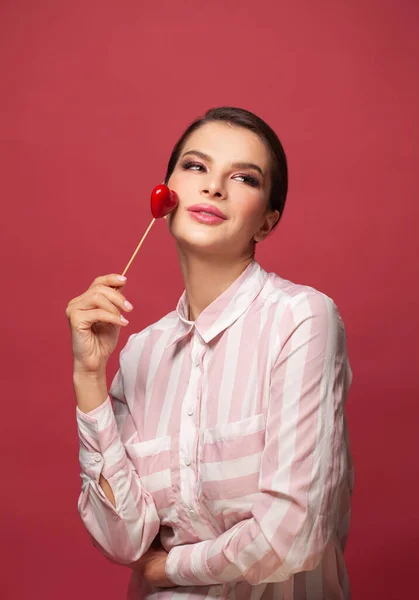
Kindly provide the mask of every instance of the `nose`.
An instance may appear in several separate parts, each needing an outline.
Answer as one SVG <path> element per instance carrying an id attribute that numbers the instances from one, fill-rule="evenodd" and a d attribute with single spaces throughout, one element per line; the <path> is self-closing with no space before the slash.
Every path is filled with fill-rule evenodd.
<path id="1" fill-rule="evenodd" d="M 206 197 L 220 199 L 224 199 L 226 196 L 226 192 L 225 187 L 221 179 L 213 175 L 207 178 L 202 183 L 201 194 Z"/>

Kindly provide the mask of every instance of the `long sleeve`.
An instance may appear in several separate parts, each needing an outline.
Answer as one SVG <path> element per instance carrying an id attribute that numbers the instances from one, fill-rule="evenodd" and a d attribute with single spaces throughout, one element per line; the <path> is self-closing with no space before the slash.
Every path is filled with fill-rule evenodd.
<path id="1" fill-rule="evenodd" d="M 294 299 L 285 316 L 272 362 L 269 402 L 264 450 L 262 454 L 259 481 L 259 492 L 252 510 L 252 517 L 236 524 L 217 538 L 171 549 L 166 565 L 167 576 L 178 585 L 201 585 L 245 581 L 253 585 L 265 582 L 281 582 L 300 571 L 314 569 L 320 562 L 324 551 L 336 528 L 340 487 L 347 477 L 344 408 L 352 377 L 346 350 L 346 336 L 342 320 L 333 300 L 321 293 L 313 292 Z"/>
<path id="2" fill-rule="evenodd" d="M 86 414 L 76 408 L 80 449 L 79 457 L 81 469 L 82 489 L 79 499 L 78 507 L 81 518 L 95 545 L 109 558 L 117 562 L 129 564 L 142 556 L 151 544 L 158 532 L 160 523 L 152 496 L 142 488 L 140 479 L 125 451 L 124 444 L 134 431 L 134 426 L 124 394 L 121 367 L 114 378 L 107 399 L 102 405 Z M 109 483 L 115 498 L 115 508 L 107 498 L 99 484 L 99 478 L 101 474 Z M 111 398 L 114 404 L 112 409 Z"/>

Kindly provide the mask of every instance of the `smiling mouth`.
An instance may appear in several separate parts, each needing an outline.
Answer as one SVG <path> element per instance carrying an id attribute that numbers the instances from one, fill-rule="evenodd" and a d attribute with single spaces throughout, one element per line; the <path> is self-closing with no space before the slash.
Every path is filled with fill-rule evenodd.
<path id="1" fill-rule="evenodd" d="M 210 217 L 214 217 L 222 220 L 226 220 L 227 218 L 218 208 L 207 204 L 198 204 L 192 206 L 188 208 L 188 211 L 193 214 L 199 214 L 204 215 Z"/>
<path id="2" fill-rule="evenodd" d="M 200 210 L 191 210 L 187 212 L 189 212 L 192 219 L 206 225 L 214 225 L 221 224 L 226 220 L 223 218 L 218 215 L 208 211 Z"/>

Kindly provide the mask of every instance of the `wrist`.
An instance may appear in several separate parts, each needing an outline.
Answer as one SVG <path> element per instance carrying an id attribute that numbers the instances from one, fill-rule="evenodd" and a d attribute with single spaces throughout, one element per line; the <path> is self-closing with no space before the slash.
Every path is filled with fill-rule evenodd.
<path id="1" fill-rule="evenodd" d="M 73 376 L 73 382 L 76 384 L 88 382 L 95 383 L 106 381 L 106 368 L 102 370 L 96 371 L 86 371 L 75 366 L 74 365 Z"/>
<path id="2" fill-rule="evenodd" d="M 105 363 L 95 369 L 86 369 L 85 365 L 81 362 L 74 358 L 73 367 L 73 379 L 75 376 L 79 379 L 83 379 L 100 380 L 104 377 L 106 377 L 106 370 L 107 364 Z"/>

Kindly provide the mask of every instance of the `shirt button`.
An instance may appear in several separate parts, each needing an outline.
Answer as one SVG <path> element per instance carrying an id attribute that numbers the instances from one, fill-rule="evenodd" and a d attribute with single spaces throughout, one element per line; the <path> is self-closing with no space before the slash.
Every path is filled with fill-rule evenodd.
<path id="1" fill-rule="evenodd" d="M 194 412 L 194 409 L 191 405 L 189 408 L 188 406 L 187 413 L 190 416 L 192 416 Z"/>
<path id="2" fill-rule="evenodd" d="M 221 587 L 217 587 L 215 590 L 215 594 L 218 598 L 219 597 L 222 595 L 222 589 Z"/>
<path id="3" fill-rule="evenodd" d="M 195 518 L 197 515 L 195 511 L 194 510 L 190 510 L 189 513 L 189 514 L 191 518 Z"/>
<path id="4" fill-rule="evenodd" d="M 196 356 L 195 360 L 194 361 L 195 366 L 199 367 L 200 365 L 200 360 L 199 356 Z"/>
<path id="5" fill-rule="evenodd" d="M 93 455 L 93 458 L 95 462 L 100 462 L 102 457 L 101 456 L 99 453 L 95 452 Z"/>
<path id="6" fill-rule="evenodd" d="M 191 459 L 188 457 L 186 457 L 184 461 L 184 462 L 186 466 L 190 466 L 191 464 Z"/>

